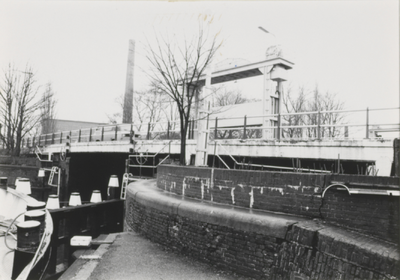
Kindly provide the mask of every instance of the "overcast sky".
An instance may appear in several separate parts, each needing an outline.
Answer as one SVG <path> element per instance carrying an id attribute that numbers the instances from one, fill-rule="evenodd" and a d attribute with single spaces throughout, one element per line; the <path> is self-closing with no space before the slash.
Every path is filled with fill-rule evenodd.
<path id="1" fill-rule="evenodd" d="M 134 39 L 136 43 L 134 86 L 135 90 L 145 89 L 148 84 L 143 70 L 149 66 L 144 56 L 146 40 L 152 41 L 158 33 L 172 34 L 179 40 L 184 38 L 183 34 L 196 33 L 198 19 L 214 16 L 212 31 L 221 31 L 219 36 L 223 41 L 223 47 L 217 55 L 216 62 L 228 58 L 242 58 L 251 61 L 261 61 L 268 46 L 278 43 L 282 46 L 285 56 L 295 64 L 289 75 L 292 87 L 303 86 L 313 88 L 317 83 L 321 90 L 336 93 L 345 103 L 347 109 L 358 109 L 399 106 L 399 1 L 265 1 L 251 2 L 247 1 L 195 2 L 85 1 L 0 1 L 0 69 L 4 70 L 10 62 L 23 69 L 26 64 L 31 65 L 37 74 L 38 82 L 44 84 L 51 81 L 58 100 L 57 118 L 83 121 L 108 122 L 107 114 L 113 114 L 118 108 L 115 99 L 124 94 L 129 40 Z M 231 83 L 229 87 L 238 87 L 248 97 L 261 98 L 262 78 L 252 78 L 247 81 Z M 260 25 L 274 35 L 269 35 L 259 30 Z"/>

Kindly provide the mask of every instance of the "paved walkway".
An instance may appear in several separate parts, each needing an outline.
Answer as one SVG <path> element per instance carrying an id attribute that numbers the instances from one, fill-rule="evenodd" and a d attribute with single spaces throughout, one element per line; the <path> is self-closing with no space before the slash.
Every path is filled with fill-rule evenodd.
<path id="1" fill-rule="evenodd" d="M 129 232 L 110 235 L 108 240 L 113 243 L 101 245 L 95 252 L 89 251 L 78 259 L 73 264 L 58 280 L 105 280 L 116 279 L 120 280 L 131 279 L 147 279 L 180 280 L 178 279 L 216 280 L 247 279 L 242 277 L 221 271 L 209 265 L 175 253 L 164 247 L 150 241 L 135 233 Z"/>

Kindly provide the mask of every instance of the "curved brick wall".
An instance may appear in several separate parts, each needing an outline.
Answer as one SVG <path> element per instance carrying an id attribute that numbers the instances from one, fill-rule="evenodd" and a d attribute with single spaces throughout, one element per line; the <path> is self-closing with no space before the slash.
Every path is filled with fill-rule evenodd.
<path id="1" fill-rule="evenodd" d="M 129 185 L 127 192 L 125 222 L 127 228 L 143 235 L 155 242 L 162 244 L 180 252 L 206 262 L 251 278 L 263 279 L 393 279 L 399 275 L 399 252 L 397 246 L 391 243 L 323 223 L 317 220 L 236 207 L 189 199 L 156 188 L 156 181 L 140 181 Z"/>
<path id="2" fill-rule="evenodd" d="M 385 186 L 392 186 L 393 190 L 398 190 L 399 178 L 387 177 L 344 175 L 331 175 L 296 173 L 216 169 L 162 165 L 157 168 L 157 188 L 183 196 L 217 203 L 298 215 L 311 218 L 317 218 L 335 225 L 348 228 L 392 242 L 399 243 L 399 197 L 383 195 L 349 195 L 348 191 L 330 188 L 322 199 L 320 193 L 333 182 L 351 182 L 357 185 L 361 183 L 365 187 L 381 188 Z"/>

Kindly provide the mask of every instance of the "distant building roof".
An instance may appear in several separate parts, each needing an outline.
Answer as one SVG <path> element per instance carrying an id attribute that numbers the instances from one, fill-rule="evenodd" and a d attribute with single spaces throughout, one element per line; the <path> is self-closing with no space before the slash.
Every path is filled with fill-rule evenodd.
<path id="1" fill-rule="evenodd" d="M 105 125 L 106 123 L 87 122 L 81 121 L 63 120 L 57 119 L 53 119 L 51 120 L 49 119 L 44 121 L 42 125 L 44 129 L 46 127 L 47 127 L 47 131 L 43 131 L 44 134 L 60 131 L 65 131 L 76 130 L 86 128 L 95 127 L 101 125 Z"/>

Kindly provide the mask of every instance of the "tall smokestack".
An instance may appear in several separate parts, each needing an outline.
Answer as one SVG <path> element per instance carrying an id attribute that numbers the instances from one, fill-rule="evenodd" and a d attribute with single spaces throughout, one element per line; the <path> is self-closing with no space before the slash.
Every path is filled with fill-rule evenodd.
<path id="1" fill-rule="evenodd" d="M 123 114 L 123 118 L 122 122 L 125 123 L 132 123 L 133 98 L 133 84 L 134 64 L 135 42 L 134 40 L 129 40 L 128 62 L 127 66 L 126 85 L 124 99 Z"/>

